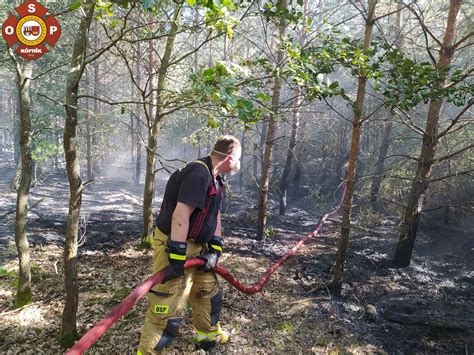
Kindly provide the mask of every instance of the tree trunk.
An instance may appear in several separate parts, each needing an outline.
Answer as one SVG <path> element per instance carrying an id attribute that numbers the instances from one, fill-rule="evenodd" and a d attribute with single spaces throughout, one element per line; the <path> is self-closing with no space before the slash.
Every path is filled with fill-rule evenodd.
<path id="1" fill-rule="evenodd" d="M 295 90 L 295 94 L 294 113 L 287 155 L 280 182 L 279 191 L 280 202 L 279 215 L 286 215 L 287 199 L 287 192 L 288 178 L 290 173 L 293 157 L 295 153 L 294 150 L 295 149 L 298 132 L 300 112 L 300 107 L 302 99 L 301 95 L 301 91 L 298 86 Z"/>
<path id="2" fill-rule="evenodd" d="M 28 198 L 31 182 L 32 164 L 31 141 L 31 122 L 30 109 L 31 105 L 30 92 L 30 88 L 32 72 L 32 63 L 27 60 L 23 69 L 11 50 L 10 55 L 15 63 L 18 83 L 20 120 L 20 139 L 19 143 L 21 159 L 20 179 L 17 191 L 15 233 L 15 242 L 18 253 L 19 262 L 18 275 L 18 285 L 15 300 L 15 307 L 21 307 L 32 302 L 30 251 L 27 235 L 26 228 L 28 210 L 27 206 L 28 202 Z"/>
<path id="3" fill-rule="evenodd" d="M 142 150 L 141 133 L 142 127 L 142 123 L 138 115 L 136 118 L 135 131 L 136 129 L 135 136 L 136 147 L 135 168 L 135 176 L 134 181 L 137 187 L 140 183 L 141 168 L 141 164 L 142 156 L 141 158 Z M 141 86 L 142 75 L 141 73 L 139 60 L 137 59 L 135 63 L 135 70 L 137 74 L 137 82 L 140 88 Z M 139 42 L 138 45 L 138 58 L 141 58 L 141 47 Z M 141 112 L 140 111 L 137 107 L 137 112 Z"/>
<path id="4" fill-rule="evenodd" d="M 393 124 L 391 115 L 390 115 L 384 125 L 383 135 L 378 157 L 371 186 L 370 195 L 370 200 L 371 208 L 375 211 L 379 209 L 379 193 L 381 184 L 383 179 L 384 165 L 387 154 L 389 149 L 391 133 L 392 132 Z"/>
<path id="5" fill-rule="evenodd" d="M 426 124 L 423 137 L 422 145 L 415 176 L 413 180 L 410 193 L 404 214 L 399 240 L 393 261 L 394 266 L 405 267 L 410 265 L 421 212 L 424 194 L 430 182 L 431 172 L 436 146 L 439 140 L 438 133 L 438 125 L 444 99 L 432 99 L 429 104 Z M 457 29 L 457 18 L 462 4 L 462 0 L 450 0 L 450 4 L 445 33 L 437 65 L 437 69 L 441 72 L 450 65 L 454 55 L 454 47 Z M 445 86 L 447 73 L 446 70 L 444 76 L 437 84 L 438 87 Z"/>
<path id="6" fill-rule="evenodd" d="M 246 134 L 245 135 L 245 130 L 242 130 L 241 137 L 241 145 L 242 149 L 241 164 L 242 164 L 241 168 L 239 172 L 239 190 L 242 194 L 243 191 L 244 185 L 244 158 L 245 144 L 246 144 L 245 140 Z"/>
<path id="7" fill-rule="evenodd" d="M 371 186 L 370 197 L 370 203 L 373 211 L 380 209 L 379 198 L 380 187 L 383 180 L 384 165 L 388 152 L 390 143 L 390 139 L 393 126 L 392 118 L 392 114 L 388 114 L 384 127 L 383 135 L 378 157 Z M 397 5 L 397 9 L 395 25 L 395 45 L 399 50 L 401 47 L 402 39 L 401 35 L 402 15 L 403 4 L 400 1 Z"/>
<path id="8" fill-rule="evenodd" d="M 90 98 L 85 98 L 86 120 L 86 155 L 87 175 L 87 179 L 93 179 L 92 166 L 92 141 L 91 136 L 92 132 L 91 127 L 91 119 L 90 108 L 89 104 Z M 86 79 L 86 85 L 88 88 L 90 84 L 89 81 L 89 76 L 86 69 L 85 75 Z"/>
<path id="9" fill-rule="evenodd" d="M 57 147 L 54 158 L 54 169 L 55 171 L 59 169 L 59 146 L 61 142 L 60 141 L 61 137 L 60 132 L 60 121 L 59 116 L 56 116 L 54 131 L 54 141 Z"/>
<path id="10" fill-rule="evenodd" d="M 141 122 L 140 122 L 137 117 L 136 132 L 136 153 L 135 172 L 135 176 L 134 180 L 137 187 L 140 183 L 141 167 L 141 158 L 142 160 L 141 153 L 141 143 L 140 139 L 141 133 Z"/>
<path id="11" fill-rule="evenodd" d="M 293 189 L 292 193 L 293 199 L 297 199 L 300 195 L 301 187 L 302 165 L 301 163 L 305 153 L 306 148 L 305 141 L 306 143 L 307 130 L 306 128 L 308 123 L 307 119 L 300 119 L 301 126 L 299 130 L 300 134 L 299 135 L 299 142 L 295 148 L 295 168 L 293 182 Z"/>
<path id="12" fill-rule="evenodd" d="M 271 111 L 269 118 L 265 145 L 265 149 L 262 166 L 262 173 L 260 185 L 260 192 L 258 204 L 257 234 L 256 236 L 257 240 L 263 240 L 264 236 L 264 232 L 267 222 L 267 208 L 269 184 L 269 176 L 274 144 L 275 134 L 277 124 L 276 120 L 279 106 L 281 87 L 281 78 L 279 74 L 276 74 L 273 90 Z M 286 23 L 285 19 L 281 19 L 278 26 L 279 32 L 279 37 L 283 38 L 286 32 Z M 277 68 L 282 65 L 284 54 L 282 50 L 278 50 L 277 55 Z M 279 7 L 283 12 L 287 7 L 287 0 L 278 0 Z"/>
<path id="13" fill-rule="evenodd" d="M 101 175 L 102 165 L 104 161 L 104 156 L 108 150 L 103 149 L 99 148 L 99 144 L 106 144 L 100 141 L 99 135 L 92 131 L 91 137 L 92 145 L 91 159 L 92 165 L 92 172 L 91 179 Z M 94 81 L 94 96 L 97 97 L 100 95 L 100 66 L 97 60 L 93 63 Z M 101 111 L 101 104 L 99 100 L 94 100 L 94 123 L 96 127 L 100 127 Z M 105 134 L 104 137 L 108 137 Z"/>
<path id="14" fill-rule="evenodd" d="M 138 115 L 138 110 L 136 110 L 136 105 L 131 104 L 130 107 L 130 140 L 131 144 L 130 149 L 130 159 L 131 181 L 137 186 L 135 168 L 136 170 L 136 154 L 135 154 L 137 146 L 138 137 L 136 131 L 135 122 L 139 125 L 139 123 L 135 116 Z M 136 70 L 138 66 L 138 59 L 141 55 L 139 53 L 135 53 L 134 58 L 133 56 L 132 76 L 138 75 L 139 70 Z M 136 91 L 135 83 L 131 79 L 131 97 L 134 101 L 136 97 Z M 139 43 L 137 46 L 137 52 L 139 49 Z"/>
<path id="15" fill-rule="evenodd" d="M 79 85 L 84 69 L 88 35 L 94 11 L 95 2 L 90 0 L 84 0 L 83 5 L 84 12 L 75 40 L 72 55 L 70 70 L 67 78 L 66 95 L 66 118 L 63 139 L 67 173 L 70 190 L 69 207 L 66 229 L 66 238 L 63 257 L 64 261 L 65 303 L 62 318 L 62 324 L 60 338 L 61 343 L 65 346 L 71 346 L 77 337 L 76 318 L 78 303 L 77 238 L 82 195 L 84 185 L 80 177 L 80 170 L 78 154 L 76 133 L 78 121 L 78 95 Z"/>
<path id="16" fill-rule="evenodd" d="M 182 6 L 182 3 L 178 3 L 175 8 L 175 12 L 172 19 L 168 36 L 166 41 L 165 50 L 160 65 L 158 73 L 158 80 L 156 94 L 156 110 L 153 124 L 149 128 L 148 135 L 147 158 L 145 183 L 144 192 L 144 197 L 143 216 L 144 220 L 141 241 L 142 245 L 146 246 L 150 245 L 149 239 L 153 231 L 153 207 L 154 187 L 155 173 L 156 153 L 158 136 L 160 132 L 164 100 L 164 93 L 166 82 L 166 77 L 174 44 L 175 39 L 179 26 L 179 19 Z"/>
<path id="17" fill-rule="evenodd" d="M 343 200 L 343 214 L 341 228 L 341 234 L 338 245 L 338 249 L 336 259 L 335 271 L 331 287 L 333 294 L 340 295 L 342 286 L 342 278 L 349 238 L 350 228 L 350 219 L 353 195 L 355 188 L 356 164 L 358 153 L 360 140 L 362 117 L 367 79 L 364 73 L 360 73 L 358 80 L 358 86 L 356 100 L 353 106 L 354 116 L 350 151 L 349 156 L 349 162 L 346 175 L 346 191 Z M 377 0 L 369 0 L 364 37 L 364 50 L 368 50 L 371 42 L 375 11 Z"/>

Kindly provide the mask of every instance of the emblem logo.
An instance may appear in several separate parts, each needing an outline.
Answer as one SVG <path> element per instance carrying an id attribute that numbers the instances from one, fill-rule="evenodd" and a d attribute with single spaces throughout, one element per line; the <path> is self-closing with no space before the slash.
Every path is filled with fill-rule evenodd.
<path id="1" fill-rule="evenodd" d="M 19 44 L 14 52 L 28 60 L 38 59 L 48 51 L 46 44 L 53 48 L 61 34 L 61 28 L 59 23 L 54 16 L 47 14 L 49 10 L 34 0 L 30 0 L 15 8 L 18 18 L 10 14 L 6 21 L 2 24 L 2 34 L 10 49 Z"/>

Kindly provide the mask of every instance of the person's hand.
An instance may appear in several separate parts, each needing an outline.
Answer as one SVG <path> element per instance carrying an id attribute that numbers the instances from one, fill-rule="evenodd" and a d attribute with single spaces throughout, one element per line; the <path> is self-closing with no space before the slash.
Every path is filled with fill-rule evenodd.
<path id="1" fill-rule="evenodd" d="M 217 264 L 218 256 L 217 254 L 211 252 L 207 252 L 197 258 L 204 260 L 205 262 L 202 266 L 198 267 L 198 271 L 199 270 L 207 272 L 213 270 L 216 264 Z"/>
<path id="2" fill-rule="evenodd" d="M 213 270 L 217 263 L 218 259 L 221 255 L 223 250 L 223 239 L 218 236 L 214 236 L 208 243 L 208 251 L 203 254 L 199 258 L 205 261 L 205 264 L 199 267 L 198 270 L 204 271 L 208 271 Z"/>
<path id="3" fill-rule="evenodd" d="M 210 254 L 211 253 L 217 254 L 218 257 L 220 257 L 223 251 L 223 241 L 222 237 L 218 236 L 214 236 L 209 240 L 208 245 Z"/>
<path id="4" fill-rule="evenodd" d="M 186 249 L 187 243 L 183 242 L 174 241 L 169 238 L 167 244 L 165 251 L 169 253 L 168 259 L 169 261 L 169 265 L 167 269 L 165 277 L 162 282 L 163 283 L 176 278 L 184 276 L 184 265 L 186 261 Z"/>
<path id="5" fill-rule="evenodd" d="M 171 262 L 166 271 L 166 274 L 162 282 L 163 283 L 176 278 L 183 277 L 184 275 L 184 263 L 180 264 L 173 264 Z"/>

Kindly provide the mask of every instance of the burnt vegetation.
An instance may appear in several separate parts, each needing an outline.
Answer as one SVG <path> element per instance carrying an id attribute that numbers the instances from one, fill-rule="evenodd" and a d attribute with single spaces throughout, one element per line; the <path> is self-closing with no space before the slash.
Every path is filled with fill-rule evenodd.
<path id="1" fill-rule="evenodd" d="M 227 176 L 222 209 L 225 251 L 219 262 L 246 285 L 253 285 L 274 262 L 315 229 L 321 217 L 336 206 L 341 207 L 327 219 L 321 231 L 305 243 L 269 280 L 260 294 L 244 296 L 223 280 L 224 306 L 221 322 L 232 334 L 231 341 L 217 353 L 435 353 L 466 354 L 474 352 L 474 265 L 472 157 L 473 123 L 472 9 L 460 0 L 404 2 L 382 1 L 291 1 L 249 2 L 215 1 L 80 1 L 66 4 L 63 0 L 46 4 L 62 25 L 62 36 L 54 49 L 37 61 L 25 61 L 1 42 L 0 47 L 0 353 L 62 353 L 144 280 L 151 271 L 150 235 L 169 174 L 195 158 L 207 155 L 217 136 L 231 133 L 243 142 L 242 168 L 237 175 Z M 148 301 L 142 300 L 92 346 L 90 352 L 135 353 Z M 169 353 L 196 353 L 189 316 Z M 11 3 L 0 0 L 0 19 L 6 19 Z"/>

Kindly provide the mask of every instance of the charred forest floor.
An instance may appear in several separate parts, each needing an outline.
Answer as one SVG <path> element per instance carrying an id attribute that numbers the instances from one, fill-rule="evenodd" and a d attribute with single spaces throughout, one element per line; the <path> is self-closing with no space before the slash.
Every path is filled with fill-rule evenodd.
<path id="1" fill-rule="evenodd" d="M 258 295 L 244 295 L 221 279 L 225 299 L 220 324 L 232 333 L 230 344 L 215 349 L 212 353 L 281 354 L 341 353 L 436 354 L 474 354 L 474 242 L 472 234 L 472 220 L 446 226 L 426 223 L 421 226 L 411 267 L 401 269 L 392 268 L 389 261 L 395 249 L 398 237 L 397 218 L 383 215 L 369 223 L 361 216 L 355 216 L 345 268 L 342 298 L 331 298 L 327 286 L 331 281 L 339 232 L 339 218 L 336 214 L 325 226 L 320 234 L 311 239 L 273 275 Z M 15 194 L 9 183 L 14 170 L 0 164 L 0 353 L 57 354 L 63 352 L 57 339 L 60 327 L 63 302 L 62 255 L 68 199 L 67 179 L 58 175 L 50 176 L 31 190 L 28 235 L 31 247 L 33 291 L 33 304 L 20 310 L 13 309 L 18 261 L 13 237 Z M 87 188 L 83 198 L 81 230 L 82 242 L 78 254 L 80 298 L 78 317 L 79 332 L 83 334 L 145 279 L 151 271 L 151 251 L 138 249 L 141 227 L 141 204 L 142 188 L 111 177 L 99 178 Z M 278 216 L 277 204 L 271 203 L 269 236 L 262 242 L 254 241 L 256 214 L 255 201 L 240 194 L 234 198 L 223 217 L 226 245 L 220 263 L 247 285 L 257 282 L 266 269 L 305 235 L 312 232 L 321 216 L 334 206 L 329 205 L 317 212 L 307 212 L 304 202 L 290 208 L 286 216 Z M 143 299 L 90 348 L 88 353 L 133 354 L 139 341 L 147 303 L 147 299 Z M 197 353 L 192 340 L 191 309 L 187 309 L 186 321 L 168 354 Z M 160 179 L 157 183 L 157 209 L 165 181 Z"/>

